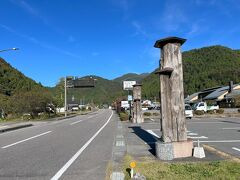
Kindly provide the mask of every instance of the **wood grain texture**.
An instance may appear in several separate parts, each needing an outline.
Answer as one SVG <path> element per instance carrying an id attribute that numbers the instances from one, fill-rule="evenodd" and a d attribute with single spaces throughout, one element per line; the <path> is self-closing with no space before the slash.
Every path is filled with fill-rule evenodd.
<path id="1" fill-rule="evenodd" d="M 178 43 L 169 43 L 162 47 L 161 52 L 161 63 L 160 70 L 167 68 L 172 68 L 173 70 L 171 74 L 160 74 L 161 100 L 161 112 L 162 138 L 164 142 L 172 142 L 183 141 L 187 140 L 186 125 L 185 115 L 184 113 L 185 109 L 184 100 L 183 77 L 182 62 L 182 55 L 180 49 L 181 45 Z"/>

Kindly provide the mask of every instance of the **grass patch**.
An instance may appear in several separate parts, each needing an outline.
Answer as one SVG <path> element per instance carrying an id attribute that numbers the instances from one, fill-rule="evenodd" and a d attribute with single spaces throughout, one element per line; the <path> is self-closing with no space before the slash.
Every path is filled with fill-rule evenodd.
<path id="1" fill-rule="evenodd" d="M 231 161 L 218 161 L 208 162 L 186 163 L 170 163 L 162 162 L 154 160 L 143 161 L 145 162 L 140 161 L 136 161 L 136 165 L 135 172 L 139 172 L 139 173 L 144 175 L 148 180 L 165 179 L 169 180 L 176 179 L 230 179 L 235 180 L 239 179 L 240 175 L 240 163 L 235 162 Z M 126 180 L 131 179 L 127 170 L 131 161 L 135 159 L 128 155 L 124 157 L 123 169 L 125 176 Z"/>
<path id="2" fill-rule="evenodd" d="M 151 113 L 149 112 L 144 112 L 143 115 L 146 116 L 151 116 Z"/>

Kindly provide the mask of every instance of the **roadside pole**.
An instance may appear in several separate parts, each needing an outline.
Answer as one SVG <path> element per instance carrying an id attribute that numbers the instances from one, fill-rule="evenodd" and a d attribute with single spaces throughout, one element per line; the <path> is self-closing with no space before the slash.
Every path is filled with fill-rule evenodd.
<path id="1" fill-rule="evenodd" d="M 67 117 L 67 77 L 65 77 L 65 117 Z"/>
<path id="2" fill-rule="evenodd" d="M 130 120 L 132 117 L 131 104 L 131 100 L 129 98 L 128 100 L 129 104 L 130 116 Z M 128 99 L 130 94 L 131 96 L 130 90 L 128 90 Z"/>

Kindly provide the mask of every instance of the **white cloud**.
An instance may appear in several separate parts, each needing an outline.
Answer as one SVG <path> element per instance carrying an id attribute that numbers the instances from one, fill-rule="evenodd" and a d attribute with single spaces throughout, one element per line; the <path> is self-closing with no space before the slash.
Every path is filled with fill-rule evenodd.
<path id="1" fill-rule="evenodd" d="M 142 25 L 140 25 L 140 23 L 136 21 L 132 21 L 131 25 L 132 23 L 132 25 L 135 29 L 135 34 L 134 32 L 133 36 L 141 35 L 146 37 L 147 36 L 148 36 L 147 32 L 145 31 Z"/>
<path id="2" fill-rule="evenodd" d="M 40 41 L 34 37 L 26 35 L 27 34 L 20 33 L 16 31 L 10 27 L 2 24 L 0 24 L 0 27 L 6 30 L 7 31 L 12 33 L 16 35 L 29 41 L 30 42 L 40 46 L 41 47 L 51 50 L 53 50 L 60 53 L 65 55 L 74 57 L 75 58 L 82 58 L 78 55 L 65 50 L 59 48 L 44 42 Z"/>
<path id="3" fill-rule="evenodd" d="M 180 29 L 181 25 L 188 22 L 188 18 L 183 9 L 181 6 L 181 4 L 175 1 L 174 1 L 168 0 L 170 1 L 166 1 L 166 2 L 163 12 L 161 20 L 161 27 L 167 32 L 178 31 L 176 30 Z"/>
<path id="4" fill-rule="evenodd" d="M 40 14 L 38 10 L 24 0 L 11 0 L 9 1 L 16 5 L 20 7 L 27 12 L 33 16 L 41 20 L 44 24 L 49 25 L 49 23 L 47 19 L 48 18 L 46 18 Z"/>

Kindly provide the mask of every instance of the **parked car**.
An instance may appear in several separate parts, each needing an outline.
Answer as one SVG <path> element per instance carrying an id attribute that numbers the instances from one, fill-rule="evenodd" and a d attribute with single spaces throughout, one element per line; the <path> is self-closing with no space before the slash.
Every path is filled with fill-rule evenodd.
<path id="1" fill-rule="evenodd" d="M 201 111 L 207 112 L 209 110 L 217 111 L 215 110 L 219 109 L 219 106 L 217 105 L 207 106 L 207 103 L 205 102 L 199 102 L 193 105 L 193 110 L 196 111 L 196 110 Z"/>
<path id="2" fill-rule="evenodd" d="M 193 111 L 190 105 L 186 104 L 185 105 L 185 114 L 186 118 L 187 118 L 191 119 L 193 116 Z"/>

